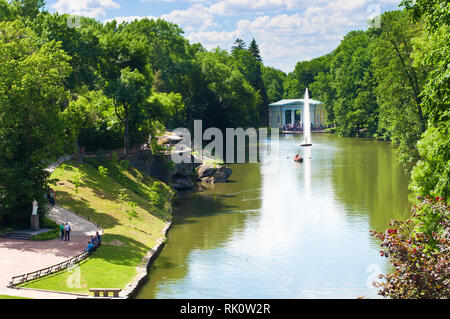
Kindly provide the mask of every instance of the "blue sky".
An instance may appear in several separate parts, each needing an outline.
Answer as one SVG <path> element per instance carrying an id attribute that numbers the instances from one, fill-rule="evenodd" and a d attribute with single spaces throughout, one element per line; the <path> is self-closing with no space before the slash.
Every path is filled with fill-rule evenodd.
<path id="1" fill-rule="evenodd" d="M 241 38 L 248 43 L 254 38 L 259 44 L 264 63 L 287 72 L 292 71 L 298 61 L 307 60 L 326 54 L 336 48 L 344 35 L 351 30 L 367 29 L 366 20 L 387 11 L 397 9 L 401 0 L 178 0 L 47 0 L 47 9 L 51 12 L 77 14 L 91 17 L 101 21 L 116 19 L 121 22 L 144 18 L 162 18 L 177 24 L 184 29 L 186 37 L 192 42 L 201 42 L 208 50 L 218 46 L 228 50 L 236 38 Z"/>

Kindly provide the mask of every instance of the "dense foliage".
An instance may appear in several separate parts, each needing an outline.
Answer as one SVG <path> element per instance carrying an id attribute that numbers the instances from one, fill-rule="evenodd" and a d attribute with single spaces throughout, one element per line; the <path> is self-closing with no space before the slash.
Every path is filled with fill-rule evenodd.
<path id="1" fill-rule="evenodd" d="M 218 49 L 208 52 L 199 44 L 190 44 L 183 36 L 183 31 L 177 26 L 166 21 L 145 19 L 119 24 L 114 21 L 104 24 L 82 16 L 78 25 L 71 25 L 67 14 L 51 14 L 42 9 L 45 3 L 41 0 L 0 0 L 0 152 L 0 218 L 27 218 L 34 197 L 43 209 L 48 174 L 44 168 L 60 155 L 82 149 L 86 151 L 125 148 L 125 158 L 133 145 L 147 141 L 149 136 L 164 128 L 191 127 L 194 119 L 205 119 L 204 127 L 245 127 L 267 125 L 268 99 L 263 74 L 264 68 L 257 43 L 254 39 L 248 48 L 243 41 L 236 50 L 226 51 Z"/>
<path id="2" fill-rule="evenodd" d="M 418 1 L 413 3 L 409 1 L 404 1 L 405 5 L 416 14 L 416 18 L 425 18 L 427 32 L 419 39 L 414 52 L 416 64 L 430 70 L 421 94 L 423 112 L 428 116 L 427 128 L 418 145 L 420 156 L 420 160 L 412 171 L 412 178 L 411 189 L 420 195 L 442 196 L 446 198 L 450 195 L 450 148 L 449 144 L 450 128 L 450 24 L 449 5 L 447 1 L 434 1 Z"/>
<path id="3" fill-rule="evenodd" d="M 45 200 L 45 187 L 48 173 L 44 170 L 51 160 L 63 154 L 66 141 L 64 137 L 65 127 L 60 107 L 68 96 L 62 84 L 70 73 L 69 57 L 61 48 L 60 43 L 53 41 L 40 45 L 37 35 L 29 28 L 19 21 L 13 22 L 0 22 L 0 165 L 0 215 L 11 215 L 18 211 L 31 212 L 33 198 L 42 204 Z"/>
<path id="4" fill-rule="evenodd" d="M 388 257 L 395 269 L 392 273 L 380 276 L 386 281 L 378 283 L 381 295 L 396 298 L 450 298 L 450 229 L 448 199 L 450 192 L 450 67 L 450 7 L 447 0 L 406 0 L 401 3 L 411 12 L 416 20 L 425 19 L 427 29 L 415 39 L 414 48 L 411 55 L 414 60 L 413 67 L 428 70 L 426 78 L 419 94 L 415 93 L 420 119 L 427 118 L 427 122 L 423 126 L 424 131 L 417 145 L 420 159 L 413 168 L 411 176 L 412 180 L 410 187 L 415 193 L 426 196 L 421 203 L 413 208 L 413 218 L 405 222 L 395 221 L 391 223 L 392 228 L 383 233 L 374 233 L 382 242 L 382 255 Z M 437 196 L 432 200 L 429 195 Z"/>

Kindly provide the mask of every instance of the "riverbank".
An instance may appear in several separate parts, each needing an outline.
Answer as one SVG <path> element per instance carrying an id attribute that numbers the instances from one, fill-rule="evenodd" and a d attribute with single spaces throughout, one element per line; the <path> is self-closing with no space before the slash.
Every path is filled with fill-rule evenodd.
<path id="1" fill-rule="evenodd" d="M 143 265 L 148 257 L 152 255 L 164 241 L 166 229 L 170 224 L 171 216 L 171 201 L 174 193 L 167 185 L 135 169 L 122 166 L 110 159 L 102 158 L 88 159 L 89 163 L 80 164 L 74 161 L 69 161 L 56 168 L 51 177 L 56 194 L 58 205 L 77 213 L 101 226 L 104 230 L 105 234 L 102 241 L 102 246 L 89 258 L 78 265 L 75 270 L 65 271 L 24 284 L 23 287 L 75 293 L 88 293 L 89 288 L 120 288 L 124 290 L 123 296 L 130 294 L 133 283 L 141 280 Z"/>

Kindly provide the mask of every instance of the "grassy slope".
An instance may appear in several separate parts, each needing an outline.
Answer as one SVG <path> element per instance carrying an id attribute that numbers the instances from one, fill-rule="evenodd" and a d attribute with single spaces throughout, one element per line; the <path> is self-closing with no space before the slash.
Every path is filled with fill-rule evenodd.
<path id="1" fill-rule="evenodd" d="M 143 257 L 156 243 L 161 236 L 161 230 L 166 222 L 170 217 L 170 204 L 173 194 L 169 187 L 162 183 L 133 169 L 122 170 L 111 161 L 100 161 L 89 159 L 91 165 L 86 163 L 82 165 L 72 161 L 56 169 L 51 178 L 54 179 L 57 204 L 86 217 L 99 224 L 105 231 L 101 247 L 87 260 L 81 263 L 79 271 L 74 272 L 64 271 L 26 284 L 25 287 L 62 291 L 87 293 L 89 288 L 122 288 L 133 279 L 136 274 L 136 266 L 141 262 Z M 132 218 L 131 223 L 126 211 L 130 209 L 129 202 L 136 203 L 137 216 Z M 129 199 L 124 203 L 119 200 L 120 189 L 125 189 Z M 108 168 L 108 176 L 102 177 L 97 168 L 100 164 Z M 75 184 L 78 175 L 80 182 L 77 195 Z M 76 279 L 80 273 L 80 280 Z"/>

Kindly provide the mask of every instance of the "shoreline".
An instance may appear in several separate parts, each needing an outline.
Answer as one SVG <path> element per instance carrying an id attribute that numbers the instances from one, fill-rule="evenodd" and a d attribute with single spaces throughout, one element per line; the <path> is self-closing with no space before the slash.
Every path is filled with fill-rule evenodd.
<path id="1" fill-rule="evenodd" d="M 141 262 L 141 264 L 136 267 L 138 272 L 138 273 L 131 282 L 129 282 L 121 292 L 119 296 L 126 299 L 131 299 L 135 296 L 142 285 L 148 277 L 148 272 L 149 268 L 153 263 L 159 255 L 165 245 L 165 239 L 169 231 L 172 226 L 172 221 L 168 221 L 165 225 L 161 231 L 161 236 L 158 240 L 154 247 L 145 255 Z"/>

